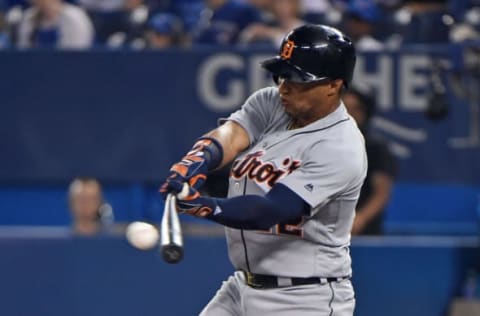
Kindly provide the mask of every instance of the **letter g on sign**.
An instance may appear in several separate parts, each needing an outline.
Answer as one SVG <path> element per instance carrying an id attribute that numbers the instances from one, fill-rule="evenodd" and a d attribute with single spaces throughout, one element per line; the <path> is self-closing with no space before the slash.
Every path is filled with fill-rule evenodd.
<path id="1" fill-rule="evenodd" d="M 208 108 L 214 111 L 222 112 L 229 111 L 236 109 L 241 105 L 244 100 L 246 91 L 243 71 L 245 67 L 245 63 L 243 57 L 237 54 L 225 53 L 221 53 L 212 55 L 205 59 L 199 66 L 197 77 L 197 92 L 201 102 Z M 218 75 L 225 70 L 235 73 L 235 75 L 230 77 L 225 83 L 226 87 L 225 91 L 221 92 L 216 84 Z"/>

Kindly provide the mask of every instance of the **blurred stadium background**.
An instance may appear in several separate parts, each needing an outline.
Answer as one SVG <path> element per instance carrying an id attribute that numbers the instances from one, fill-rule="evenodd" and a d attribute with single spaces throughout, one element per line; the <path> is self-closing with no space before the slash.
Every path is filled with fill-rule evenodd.
<path id="1" fill-rule="evenodd" d="M 172 0 L 81 0 L 65 2 L 58 0 L 0 0 L 0 315 L 13 316 L 38 315 L 196 315 L 232 271 L 220 226 L 183 217 L 187 230 L 185 259 L 175 266 L 165 264 L 155 250 L 143 252 L 129 246 L 122 231 L 126 223 L 139 220 L 159 222 L 163 205 L 156 192 L 169 166 L 187 150 L 197 136 L 216 126 L 217 119 L 238 108 L 250 93 L 273 82 L 258 65 L 261 60 L 276 53 L 279 35 L 290 27 L 306 22 L 324 23 L 336 26 L 353 35 L 360 49 L 354 84 L 375 94 L 378 109 L 371 126 L 373 132 L 385 138 L 399 165 L 391 199 L 384 213 L 384 236 L 354 236 L 351 247 L 358 316 L 479 316 L 480 226 L 480 0 L 426 1 L 380 0 L 376 1 L 278 0 Z M 101 233 L 87 237 L 73 233 L 67 195 L 69 182 L 77 176 L 94 176 L 103 184 L 105 200 L 113 210 Z"/>

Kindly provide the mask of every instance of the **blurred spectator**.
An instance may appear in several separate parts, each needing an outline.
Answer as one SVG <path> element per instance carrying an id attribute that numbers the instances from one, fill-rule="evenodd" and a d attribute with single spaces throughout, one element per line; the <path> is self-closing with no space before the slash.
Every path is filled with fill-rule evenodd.
<path id="1" fill-rule="evenodd" d="M 293 29 L 305 23 L 304 21 L 300 19 L 301 13 L 300 0 L 276 0 L 271 2 L 271 8 L 275 20 L 274 21 L 273 25 L 268 25 L 259 23 L 253 24 L 246 29 L 242 34 L 241 39 L 242 43 L 250 43 L 267 41 L 274 46 L 280 46 L 283 39 L 286 34 Z"/>
<path id="2" fill-rule="evenodd" d="M 476 40 L 480 38 L 480 7 L 474 7 L 464 12 L 462 16 L 460 16 L 459 21 L 451 28 L 449 36 L 451 41 L 456 43 L 461 42 L 472 40 Z"/>
<path id="3" fill-rule="evenodd" d="M 129 13 L 127 9 L 127 5 L 135 5 L 135 3 L 127 4 L 127 0 L 78 0 L 78 2 L 82 7 L 86 9 L 93 23 L 96 35 L 96 43 L 106 43 L 111 36 L 119 32 L 128 33 L 129 29 Z"/>
<path id="4" fill-rule="evenodd" d="M 475 28 L 478 31 L 480 31 L 480 6 L 478 6 L 470 9 L 465 12 L 462 18 L 463 22 L 468 24 Z"/>
<path id="5" fill-rule="evenodd" d="M 128 33 L 132 39 L 133 38 L 139 36 L 143 33 L 143 29 L 148 20 L 148 18 L 150 13 L 149 9 L 144 0 L 126 0 L 125 7 L 128 13 Z"/>
<path id="6" fill-rule="evenodd" d="M 331 13 L 335 14 L 336 13 L 329 0 L 302 0 L 301 5 L 303 13 L 303 18 L 306 22 L 310 23 L 321 24 L 325 24 L 332 25 L 332 23 L 327 23 L 328 17 L 327 19 L 326 15 Z"/>
<path id="7" fill-rule="evenodd" d="M 368 133 L 369 123 L 375 111 L 375 100 L 371 95 L 359 91 L 353 88 L 348 90 L 344 95 L 342 99 L 349 113 L 356 121 L 365 138 L 369 166 L 366 179 L 362 188 L 357 206 L 357 211 L 351 234 L 377 235 L 382 233 L 383 229 L 383 212 L 390 198 L 391 190 L 396 172 L 396 163 L 387 146 L 382 140 L 374 137 Z"/>
<path id="8" fill-rule="evenodd" d="M 150 13 L 150 11 L 144 0 L 125 0 L 124 6 L 119 13 L 118 20 L 117 22 L 114 18 L 111 22 L 116 22 L 119 24 L 110 24 L 107 32 L 101 36 L 97 37 L 98 41 L 102 44 L 105 40 L 104 37 L 106 37 L 106 44 L 110 47 L 116 48 L 119 47 L 128 47 L 136 49 L 141 49 L 145 47 L 145 42 L 143 38 L 146 26 Z M 112 16 L 116 16 L 114 12 Z"/>
<path id="9" fill-rule="evenodd" d="M 178 46 L 182 44 L 182 37 L 183 31 L 182 24 L 181 20 L 177 17 L 171 14 L 161 13 L 154 16 L 149 20 L 147 28 L 145 35 L 147 47 L 153 49 L 163 49 Z"/>
<path id="10" fill-rule="evenodd" d="M 403 0 L 377 0 L 376 2 L 380 5 L 387 8 L 395 8 L 400 6 Z"/>
<path id="11" fill-rule="evenodd" d="M 9 46 L 9 38 L 8 33 L 6 29 L 7 28 L 5 19 L 6 7 L 6 3 L 1 0 L 0 1 L 0 49 L 3 49 Z"/>
<path id="12" fill-rule="evenodd" d="M 248 3 L 252 6 L 261 11 L 266 11 L 270 9 L 271 4 L 272 0 L 245 0 L 242 2 Z"/>
<path id="13" fill-rule="evenodd" d="M 30 0 L 0 0 L 0 6 L 4 5 L 2 6 L 5 8 L 10 9 L 17 6 L 23 8 L 28 8 L 31 2 Z"/>
<path id="14" fill-rule="evenodd" d="M 18 39 L 19 27 L 22 21 L 24 10 L 28 7 L 25 3 L 24 7 L 22 3 L 12 3 L 12 1 L 5 0 L 5 9 L 3 18 L 3 22 L 4 36 L 8 37 L 8 42 L 11 47 L 14 43 L 18 43 Z"/>
<path id="15" fill-rule="evenodd" d="M 110 12 L 115 12 L 120 11 L 124 8 L 126 1 L 127 0 L 77 0 L 77 3 L 83 7 L 88 11 L 109 13 Z"/>
<path id="16" fill-rule="evenodd" d="M 102 188 L 99 182 L 93 178 L 76 178 L 70 184 L 68 193 L 70 209 L 73 220 L 73 228 L 74 232 L 80 235 L 93 235 L 97 233 L 101 230 L 101 208 L 103 204 Z"/>
<path id="17" fill-rule="evenodd" d="M 380 17 L 380 12 L 376 3 L 371 0 L 352 0 L 348 6 L 344 14 L 345 27 L 345 31 L 351 38 L 354 41 L 356 49 L 363 51 L 377 51 L 383 49 L 384 45 L 380 41 L 375 38 L 374 33 Z"/>
<path id="18" fill-rule="evenodd" d="M 21 48 L 48 47 L 53 47 L 65 49 L 83 49 L 88 48 L 92 45 L 94 34 L 93 27 L 90 20 L 84 11 L 77 6 L 63 2 L 62 0 L 33 0 L 31 8 L 27 9 L 19 26 L 18 45 Z"/>
<path id="19" fill-rule="evenodd" d="M 466 12 L 470 9 L 480 6 L 480 1 L 478 0 L 467 0 L 457 1 L 452 0 L 448 1 L 448 7 L 455 19 L 455 20 L 460 19 L 464 16 Z"/>
<path id="20" fill-rule="evenodd" d="M 271 5 L 274 0 L 244 0 L 244 2 L 248 2 L 251 5 L 256 8 L 260 15 L 261 21 L 265 23 L 268 23 L 274 20 L 273 13 L 272 15 L 271 9 Z"/>
<path id="21" fill-rule="evenodd" d="M 310 12 L 320 14 L 324 13 L 330 9 L 332 8 L 330 1 L 326 0 L 301 0 L 302 7 L 305 12 Z"/>
<path id="22" fill-rule="evenodd" d="M 454 23 L 453 19 L 447 12 L 447 0 L 405 0 L 402 8 L 397 12 L 395 20 L 397 25 L 397 31 L 402 37 L 401 44 L 414 44 L 449 43 L 449 27 Z"/>
<path id="23" fill-rule="evenodd" d="M 258 11 L 250 5 L 241 3 L 231 0 L 205 0 L 207 7 L 202 13 L 199 24 L 193 35 L 193 44 L 214 44 L 225 45 L 237 43 L 240 32 L 249 25 L 260 21 L 260 15 Z"/>
<path id="24" fill-rule="evenodd" d="M 163 9 L 159 9 L 152 11 L 155 13 L 170 13 L 180 18 L 182 22 L 185 33 L 192 33 L 197 26 L 198 28 L 199 21 L 202 15 L 202 12 L 205 8 L 205 0 L 177 0 L 173 1 L 169 0 L 156 0 L 164 4 L 161 6 L 156 6 L 157 8 L 161 7 Z"/>

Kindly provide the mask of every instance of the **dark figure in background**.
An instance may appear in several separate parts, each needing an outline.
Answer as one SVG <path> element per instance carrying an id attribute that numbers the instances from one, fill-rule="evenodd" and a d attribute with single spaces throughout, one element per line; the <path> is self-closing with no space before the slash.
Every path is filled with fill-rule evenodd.
<path id="1" fill-rule="evenodd" d="M 261 21 L 260 13 L 252 6 L 231 0 L 204 0 L 207 8 L 202 11 L 201 18 L 198 25 L 193 32 L 193 44 L 225 45 L 236 44 L 240 33 L 243 30 L 249 25 Z"/>
<path id="2" fill-rule="evenodd" d="M 447 0 L 405 0 L 403 3 L 403 7 L 397 16 L 402 18 L 397 19 L 400 25 L 401 32 L 403 37 L 402 44 L 422 44 L 445 43 L 449 43 L 449 20 L 453 19 L 449 16 Z M 402 22 L 405 25 L 401 26 Z"/>
<path id="3" fill-rule="evenodd" d="M 302 14 L 301 9 L 301 4 L 300 0 L 276 0 L 270 2 L 270 8 L 272 20 L 267 23 L 258 23 L 252 24 L 243 31 L 239 40 L 243 43 L 249 43 L 260 44 L 264 42 L 269 43 L 274 46 L 280 45 L 284 37 L 290 30 L 306 23 L 300 18 Z"/>
<path id="4" fill-rule="evenodd" d="M 6 10 L 6 3 L 2 0 L 0 0 L 0 50 L 9 46 L 9 40 L 5 18 Z"/>
<path id="5" fill-rule="evenodd" d="M 189 34 L 195 31 L 196 27 L 198 27 L 199 20 L 201 17 L 202 10 L 206 9 L 204 0 L 151 0 L 146 2 L 150 4 L 149 5 L 153 14 L 162 13 L 169 13 L 174 15 L 180 18 L 182 22 L 183 26 L 184 32 Z"/>
<path id="6" fill-rule="evenodd" d="M 356 121 L 365 138 L 368 161 L 368 170 L 366 179 L 362 188 L 357 206 L 357 211 L 352 230 L 352 235 L 378 235 L 383 233 L 383 214 L 385 207 L 389 201 L 396 171 L 396 162 L 389 150 L 386 143 L 368 133 L 369 122 L 375 111 L 375 101 L 373 97 L 367 94 L 352 88 L 347 91 L 343 97 L 343 101 L 349 113 Z"/>
<path id="7" fill-rule="evenodd" d="M 100 232 L 102 228 L 102 217 L 105 217 L 105 211 L 101 184 L 95 178 L 76 178 L 70 183 L 68 194 L 70 210 L 73 221 L 72 227 L 75 234 L 89 236 L 94 235 Z M 112 215 L 110 207 L 109 209 L 110 216 Z"/>
<path id="8" fill-rule="evenodd" d="M 384 49 L 384 45 L 376 37 L 375 31 L 377 30 L 381 13 L 376 3 L 368 1 L 356 0 L 350 2 L 344 13 L 345 32 L 350 35 L 355 44 L 356 49 L 360 51 L 378 51 Z"/>
<path id="9" fill-rule="evenodd" d="M 181 46 L 184 38 L 183 33 L 183 28 L 182 21 L 177 17 L 171 14 L 165 13 L 160 13 L 153 16 L 149 21 L 145 33 L 145 37 L 147 45 L 147 48 L 154 49 L 168 49 L 166 48 Z"/>
<path id="10" fill-rule="evenodd" d="M 96 44 L 104 44 L 108 42 L 111 36 L 117 33 L 122 33 L 129 34 L 131 31 L 131 11 L 144 2 L 140 0 L 77 0 L 77 3 L 86 9 L 93 23 L 96 34 Z"/>

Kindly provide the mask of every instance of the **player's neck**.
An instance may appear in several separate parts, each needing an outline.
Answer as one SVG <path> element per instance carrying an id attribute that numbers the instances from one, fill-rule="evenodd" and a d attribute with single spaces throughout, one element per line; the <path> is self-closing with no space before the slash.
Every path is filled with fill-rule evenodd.
<path id="1" fill-rule="evenodd" d="M 335 111 L 340 105 L 340 101 L 339 100 L 334 103 L 328 104 L 324 106 L 317 108 L 315 112 L 305 115 L 292 118 L 291 123 L 286 127 L 290 130 L 304 127 L 310 124 L 327 116 Z"/>

